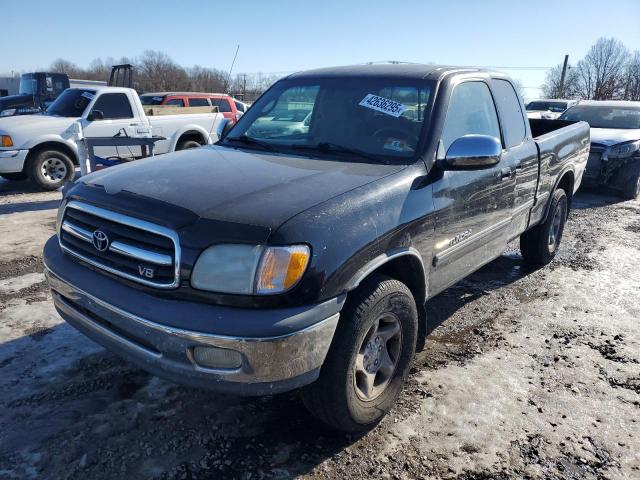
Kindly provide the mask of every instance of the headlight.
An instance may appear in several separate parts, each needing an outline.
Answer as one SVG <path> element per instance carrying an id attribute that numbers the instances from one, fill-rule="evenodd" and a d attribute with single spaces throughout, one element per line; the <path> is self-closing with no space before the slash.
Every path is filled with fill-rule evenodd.
<path id="1" fill-rule="evenodd" d="M 611 147 L 608 153 L 608 157 L 613 158 L 621 158 L 630 156 L 636 152 L 640 149 L 640 140 L 635 141 L 618 144 Z"/>
<path id="2" fill-rule="evenodd" d="M 191 284 L 194 288 L 213 292 L 252 295 L 259 295 L 283 293 L 297 284 L 307 267 L 310 255 L 310 249 L 304 245 L 268 247 L 252 245 L 232 244 L 222 244 L 210 247 L 201 254 L 195 264 L 191 278 Z"/>
<path id="3" fill-rule="evenodd" d="M 0 146 L 3 147 L 11 147 L 14 145 L 11 137 L 7 135 L 0 135 Z"/>
<path id="4" fill-rule="evenodd" d="M 11 109 L 7 109 L 0 111 L 0 117 L 9 116 L 11 116 L 15 114 L 16 110 L 15 108 Z"/>

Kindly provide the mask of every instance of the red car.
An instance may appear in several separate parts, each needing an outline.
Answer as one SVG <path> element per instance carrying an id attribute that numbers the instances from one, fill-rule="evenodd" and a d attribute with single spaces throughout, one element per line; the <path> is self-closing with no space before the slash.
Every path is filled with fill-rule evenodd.
<path id="1" fill-rule="evenodd" d="M 211 106 L 217 106 L 220 112 L 228 120 L 230 126 L 234 124 L 241 117 L 244 112 L 243 105 L 239 102 L 233 99 L 230 95 L 217 93 L 181 92 L 154 92 L 152 93 L 146 93 L 140 96 L 141 103 L 145 106 L 162 105 L 182 107 Z"/>

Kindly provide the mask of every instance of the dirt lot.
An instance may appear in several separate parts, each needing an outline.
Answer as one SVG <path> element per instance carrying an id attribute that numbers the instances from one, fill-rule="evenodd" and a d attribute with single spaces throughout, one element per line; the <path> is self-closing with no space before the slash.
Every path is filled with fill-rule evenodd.
<path id="1" fill-rule="evenodd" d="M 176 386 L 136 369 L 96 345 L 62 322 L 54 312 L 43 276 L 40 256 L 43 242 L 53 232 L 58 193 L 30 193 L 26 185 L 0 182 L 0 426 L 0 478 L 185 478 L 283 478 L 299 476 L 310 479 L 359 478 L 453 478 L 466 480 L 496 478 L 640 478 L 640 204 L 591 193 L 578 194 L 559 257 L 549 267 L 532 272 L 523 265 L 516 247 L 474 275 L 431 301 L 428 309 L 433 329 L 425 352 L 419 355 L 399 405 L 374 431 L 361 438 L 333 435 L 308 416 L 295 394 L 255 399 L 237 398 Z"/>

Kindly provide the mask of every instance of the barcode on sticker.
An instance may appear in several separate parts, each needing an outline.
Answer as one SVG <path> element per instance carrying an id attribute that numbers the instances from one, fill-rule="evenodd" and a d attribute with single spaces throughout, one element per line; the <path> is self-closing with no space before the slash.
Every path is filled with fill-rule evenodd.
<path id="1" fill-rule="evenodd" d="M 407 108 L 407 106 L 401 103 L 372 94 L 369 94 L 358 104 L 395 117 L 399 117 Z"/>
<path id="2" fill-rule="evenodd" d="M 90 100 L 93 100 L 94 96 L 96 96 L 89 92 L 84 91 L 81 96 L 86 98 Z"/>

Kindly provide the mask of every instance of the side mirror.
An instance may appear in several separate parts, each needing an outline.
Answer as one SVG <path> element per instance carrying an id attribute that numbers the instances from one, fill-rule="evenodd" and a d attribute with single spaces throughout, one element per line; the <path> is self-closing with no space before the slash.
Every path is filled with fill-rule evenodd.
<path id="1" fill-rule="evenodd" d="M 216 128 L 216 132 L 215 132 L 218 138 L 218 141 L 222 140 L 228 131 L 227 127 L 229 123 L 229 119 L 225 118 L 223 118 L 218 124 Z"/>
<path id="2" fill-rule="evenodd" d="M 88 114 L 87 119 L 89 121 L 100 120 L 104 120 L 104 115 L 102 111 L 98 110 L 93 110 Z"/>
<path id="3" fill-rule="evenodd" d="M 444 163 L 446 169 L 457 170 L 467 170 L 487 168 L 495 165 L 500 162 L 502 153 L 502 147 L 499 139 L 486 135 L 469 134 L 461 137 L 454 141 L 446 152 Z"/>

